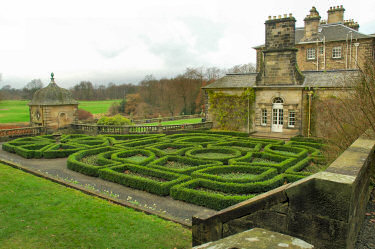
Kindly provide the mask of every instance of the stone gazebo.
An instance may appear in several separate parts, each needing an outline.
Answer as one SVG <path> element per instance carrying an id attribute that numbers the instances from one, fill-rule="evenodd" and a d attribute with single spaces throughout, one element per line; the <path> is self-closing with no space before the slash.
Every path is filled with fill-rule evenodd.
<path id="1" fill-rule="evenodd" d="M 61 88 L 55 83 L 54 79 L 54 75 L 55 74 L 51 73 L 51 81 L 48 86 L 39 90 L 35 92 L 31 101 L 28 105 L 29 105 L 30 118 L 30 124 L 33 126 L 41 126 L 45 127 L 49 129 L 56 129 L 65 127 L 73 123 L 77 120 L 77 116 L 78 102 L 73 98 L 71 93 L 67 89 Z"/>

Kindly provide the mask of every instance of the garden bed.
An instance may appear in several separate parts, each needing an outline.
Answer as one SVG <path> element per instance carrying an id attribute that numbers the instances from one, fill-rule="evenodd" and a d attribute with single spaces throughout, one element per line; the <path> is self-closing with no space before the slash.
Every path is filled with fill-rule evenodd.
<path id="1" fill-rule="evenodd" d="M 150 135 L 101 135 L 97 136 L 79 135 L 62 135 L 59 139 L 52 136 L 27 137 L 13 140 L 3 145 L 3 150 L 14 153 L 26 158 L 49 158 L 68 157 L 67 164 L 68 168 L 84 174 L 97 177 L 133 188 L 164 196 L 169 194 L 172 198 L 219 210 L 239 202 L 280 186 L 288 182 L 292 182 L 312 174 L 324 168 L 324 160 L 319 149 L 324 145 L 318 141 L 298 138 L 287 143 L 278 140 L 249 138 L 240 133 L 230 132 L 209 132 L 191 132 L 184 134 L 166 135 L 162 134 Z"/>

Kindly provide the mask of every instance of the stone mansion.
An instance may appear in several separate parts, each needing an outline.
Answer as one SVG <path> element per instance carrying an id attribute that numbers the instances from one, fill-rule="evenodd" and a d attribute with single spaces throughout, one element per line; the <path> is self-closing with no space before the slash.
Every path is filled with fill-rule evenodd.
<path id="1" fill-rule="evenodd" d="M 260 135 L 280 135 L 289 136 L 311 134 L 310 120 L 311 110 L 311 94 L 318 95 L 322 97 L 334 95 L 346 92 L 351 88 L 343 84 L 347 79 L 355 77 L 358 73 L 358 69 L 367 60 L 375 58 L 375 35 L 367 35 L 359 32 L 359 24 L 351 20 L 344 20 L 344 6 L 339 6 L 328 9 L 328 21 L 323 20 L 314 6 L 304 20 L 304 27 L 295 28 L 295 19 L 292 14 L 280 16 L 269 16 L 265 23 L 265 44 L 254 48 L 257 54 L 256 65 L 256 73 L 238 74 L 228 74 L 203 88 L 208 98 L 208 92 L 220 92 L 230 95 L 239 95 L 249 88 L 254 89 L 255 96 L 254 113 L 250 127 L 244 126 L 243 131 L 254 131 Z M 208 99 L 207 103 L 206 114 L 208 119 L 216 121 L 210 108 Z"/>

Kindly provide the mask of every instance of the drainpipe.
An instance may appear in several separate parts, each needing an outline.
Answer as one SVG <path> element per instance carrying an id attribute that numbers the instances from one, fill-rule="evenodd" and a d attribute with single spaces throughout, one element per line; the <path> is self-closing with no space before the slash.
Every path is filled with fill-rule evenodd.
<path id="1" fill-rule="evenodd" d="M 323 36 L 323 48 L 324 62 L 324 70 L 326 70 L 326 49 L 325 40 L 325 36 Z"/>
<path id="2" fill-rule="evenodd" d="M 352 68 L 352 42 L 353 38 L 352 33 L 350 30 L 351 35 L 350 42 L 350 47 L 349 62 L 349 67 Z"/>
<path id="3" fill-rule="evenodd" d="M 316 58 L 316 64 L 317 66 L 316 71 L 319 71 L 319 49 L 318 40 L 316 43 L 316 56 L 317 60 Z"/>
<path id="4" fill-rule="evenodd" d="M 311 129 L 311 97 L 313 93 L 313 91 L 310 91 L 306 94 L 308 94 L 308 132 L 307 136 L 310 137 Z"/>
<path id="5" fill-rule="evenodd" d="M 358 67 L 358 48 L 360 44 L 357 42 L 355 43 L 354 44 L 356 50 L 355 51 L 355 63 L 357 69 Z"/>
<path id="6" fill-rule="evenodd" d="M 248 93 L 248 99 L 247 97 L 248 101 L 248 118 L 247 122 L 248 120 L 247 125 L 248 126 L 247 129 L 249 135 L 250 133 L 250 101 L 249 96 L 250 98 L 250 93 Z"/>
<path id="7" fill-rule="evenodd" d="M 348 69 L 348 48 L 349 50 L 348 45 L 348 34 L 347 32 L 346 43 L 346 61 L 345 68 Z"/>

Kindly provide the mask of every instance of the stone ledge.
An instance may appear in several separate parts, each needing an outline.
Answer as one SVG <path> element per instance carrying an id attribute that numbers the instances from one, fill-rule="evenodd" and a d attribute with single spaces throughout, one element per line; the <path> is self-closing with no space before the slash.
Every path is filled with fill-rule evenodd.
<path id="1" fill-rule="evenodd" d="M 193 249 L 221 249 L 236 248 L 259 249 L 285 248 L 294 249 L 310 249 L 314 248 L 314 246 L 300 239 L 287 235 L 258 228 L 254 228 L 220 240 L 214 242 L 210 242 L 199 246 L 193 247 Z"/>

